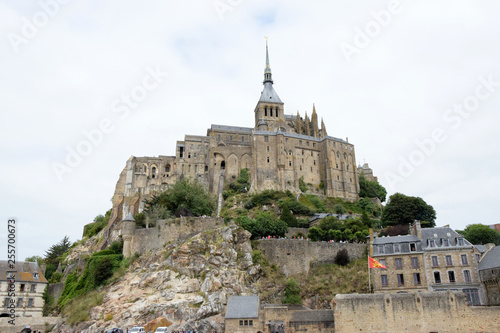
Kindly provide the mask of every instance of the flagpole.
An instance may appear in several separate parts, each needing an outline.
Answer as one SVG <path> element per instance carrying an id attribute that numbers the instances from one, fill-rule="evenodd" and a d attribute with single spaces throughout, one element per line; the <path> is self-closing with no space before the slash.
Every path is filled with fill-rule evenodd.
<path id="1" fill-rule="evenodd" d="M 370 263 L 369 265 L 370 260 L 369 259 L 370 257 L 368 256 L 368 267 L 369 283 L 369 293 L 371 293 L 371 280 L 370 267 Z"/>

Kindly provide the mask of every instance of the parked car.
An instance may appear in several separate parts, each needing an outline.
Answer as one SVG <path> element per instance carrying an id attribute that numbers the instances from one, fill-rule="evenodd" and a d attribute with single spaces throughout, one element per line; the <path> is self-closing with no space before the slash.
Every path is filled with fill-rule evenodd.
<path id="1" fill-rule="evenodd" d="M 145 333 L 145 328 L 140 326 L 135 326 L 128 332 L 131 333 Z"/>
<path id="2" fill-rule="evenodd" d="M 109 330 L 108 329 L 107 333 L 123 333 L 125 332 L 121 329 L 117 328 L 113 328 Z"/>
<path id="3" fill-rule="evenodd" d="M 168 328 L 166 327 L 158 327 L 155 331 L 154 333 L 166 333 L 168 332 Z"/>

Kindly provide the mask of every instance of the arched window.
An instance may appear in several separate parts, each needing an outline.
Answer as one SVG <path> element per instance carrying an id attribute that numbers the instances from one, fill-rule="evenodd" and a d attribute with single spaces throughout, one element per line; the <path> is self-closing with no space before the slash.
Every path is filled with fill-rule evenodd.
<path id="1" fill-rule="evenodd" d="M 152 178 L 155 178 L 156 176 L 156 167 L 153 166 L 152 169 Z"/>
<path id="2" fill-rule="evenodd" d="M 165 172 L 168 172 L 166 173 L 170 172 L 170 164 L 167 164 L 165 167 Z"/>
<path id="3" fill-rule="evenodd" d="M 208 172 L 208 165 L 205 165 L 205 172 Z"/>
<path id="4" fill-rule="evenodd" d="M 273 114 L 273 107 L 270 107 L 270 115 L 272 118 Z"/>
<path id="5" fill-rule="evenodd" d="M 221 167 L 220 165 L 221 170 L 224 170 L 225 168 L 225 161 L 221 161 Z"/>
<path id="6" fill-rule="evenodd" d="M 268 114 L 268 110 L 267 105 L 264 109 L 265 113 L 265 116 L 269 115 Z"/>
<path id="7" fill-rule="evenodd" d="M 279 109 L 277 106 L 276 109 L 275 116 L 278 117 L 279 113 L 279 111 L 278 113 Z"/>

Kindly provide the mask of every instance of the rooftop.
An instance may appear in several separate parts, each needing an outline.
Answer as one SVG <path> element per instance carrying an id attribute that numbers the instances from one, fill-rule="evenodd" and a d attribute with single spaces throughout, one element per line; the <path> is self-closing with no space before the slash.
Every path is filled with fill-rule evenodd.
<path id="1" fill-rule="evenodd" d="M 413 235 L 404 235 L 402 236 L 396 236 L 380 237 L 376 237 L 373 242 L 373 245 L 394 244 L 392 243 L 415 242 L 419 241 L 418 237 L 417 237 Z"/>
<path id="2" fill-rule="evenodd" d="M 40 268 L 36 262 L 18 262 L 11 268 L 9 262 L 1 260 L 0 263 L 0 281 L 7 281 L 7 272 L 16 272 L 15 277 L 16 282 L 35 282 L 48 283 L 42 272 Z"/>
<path id="3" fill-rule="evenodd" d="M 259 299 L 257 295 L 251 296 L 233 296 L 229 299 L 225 318 L 228 319 L 251 318 L 258 318 Z"/>
<path id="4" fill-rule="evenodd" d="M 496 246 L 492 248 L 484 255 L 479 263 L 478 268 L 480 270 L 496 268 L 500 267 L 500 246 Z"/>

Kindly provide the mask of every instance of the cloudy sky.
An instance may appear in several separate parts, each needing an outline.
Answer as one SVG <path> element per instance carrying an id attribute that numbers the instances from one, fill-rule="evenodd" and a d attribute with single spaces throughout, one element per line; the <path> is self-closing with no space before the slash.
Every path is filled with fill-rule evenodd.
<path id="1" fill-rule="evenodd" d="M 270 57 L 276 91 L 285 104 L 285 113 L 311 113 L 313 102 L 330 135 L 354 142 L 358 164 L 367 161 L 388 191 L 421 197 L 437 210 L 437 224 L 462 229 L 470 223 L 500 224 L 497 209 L 500 197 L 499 115 L 500 99 L 500 4 L 495 1 L 348 1 L 232 0 L 144 1 L 48 0 L 32 1 L 0 0 L 0 105 L 2 124 L 0 147 L 0 198 L 1 238 L 0 259 L 6 259 L 7 219 L 17 217 L 17 259 L 43 254 L 46 249 L 68 235 L 73 242 L 81 238 L 83 226 L 110 208 L 117 179 L 129 156 L 174 155 L 176 140 L 182 140 L 185 134 L 204 135 L 212 123 L 253 127 L 253 110 L 261 93 L 265 58 L 265 35 L 269 38 Z"/>

